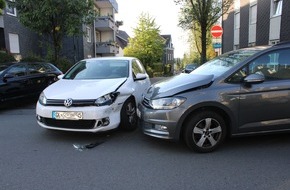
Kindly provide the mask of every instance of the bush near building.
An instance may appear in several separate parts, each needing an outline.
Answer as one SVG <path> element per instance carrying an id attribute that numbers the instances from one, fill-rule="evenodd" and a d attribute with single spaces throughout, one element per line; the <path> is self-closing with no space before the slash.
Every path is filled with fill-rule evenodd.
<path id="1" fill-rule="evenodd" d="M 4 51 L 0 51 L 0 63 L 11 62 L 17 61 L 16 60 L 13 56 L 13 55 L 8 53 Z"/>

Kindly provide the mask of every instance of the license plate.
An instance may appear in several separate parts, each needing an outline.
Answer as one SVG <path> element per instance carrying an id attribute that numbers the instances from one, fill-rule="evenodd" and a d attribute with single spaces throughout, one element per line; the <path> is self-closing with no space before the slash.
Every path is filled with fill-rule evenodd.
<path id="1" fill-rule="evenodd" d="M 53 119 L 64 120 L 79 120 L 83 119 L 83 113 L 81 112 L 65 112 L 53 111 L 52 113 L 52 117 Z"/>

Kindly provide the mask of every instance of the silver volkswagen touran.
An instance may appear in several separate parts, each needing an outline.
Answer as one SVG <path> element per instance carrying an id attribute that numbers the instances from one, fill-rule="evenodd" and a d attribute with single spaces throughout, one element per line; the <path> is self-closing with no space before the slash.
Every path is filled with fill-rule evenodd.
<path id="1" fill-rule="evenodd" d="M 290 131 L 290 43 L 283 43 L 270 47 L 258 47 L 236 50 L 222 55 L 202 65 L 189 74 L 180 74 L 154 84 L 143 95 L 143 101 L 137 108 L 144 134 L 159 138 L 174 140 L 184 139 L 188 147 L 192 150 L 200 152 L 211 152 L 221 145 L 227 135 L 232 136 L 251 134 L 257 134 L 275 132 Z"/>

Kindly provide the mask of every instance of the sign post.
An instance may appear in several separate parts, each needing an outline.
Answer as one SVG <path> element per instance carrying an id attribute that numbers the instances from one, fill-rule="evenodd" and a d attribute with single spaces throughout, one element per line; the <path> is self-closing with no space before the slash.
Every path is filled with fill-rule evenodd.
<path id="1" fill-rule="evenodd" d="M 213 26 L 212 26 L 211 30 L 211 34 L 216 40 L 214 41 L 217 41 L 213 44 L 214 48 L 214 49 L 218 49 L 219 54 L 220 54 L 221 44 L 220 42 L 219 44 L 217 38 L 220 38 L 222 36 L 223 32 L 223 28 L 219 25 L 215 25 Z"/>

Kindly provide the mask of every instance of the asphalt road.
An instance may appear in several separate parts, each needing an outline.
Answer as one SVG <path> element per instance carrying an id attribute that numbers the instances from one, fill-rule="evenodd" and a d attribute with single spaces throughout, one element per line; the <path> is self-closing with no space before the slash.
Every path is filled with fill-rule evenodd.
<path id="1" fill-rule="evenodd" d="M 59 190 L 68 189 L 73 190 L 114 189 L 118 190 L 125 189 L 151 190 L 168 189 L 179 189 L 192 190 L 196 189 L 227 190 L 290 190 L 290 134 L 248 137 L 228 139 L 222 147 L 215 152 L 206 154 L 201 154 L 189 151 L 183 143 L 165 141 L 145 136 L 139 128 L 133 132 L 128 133 L 117 130 L 101 134 L 76 133 L 66 132 L 50 131 L 40 128 L 37 124 L 35 118 L 35 101 L 17 103 L 0 111 L 0 190 Z M 76 149 L 89 144 L 92 148 Z"/>

